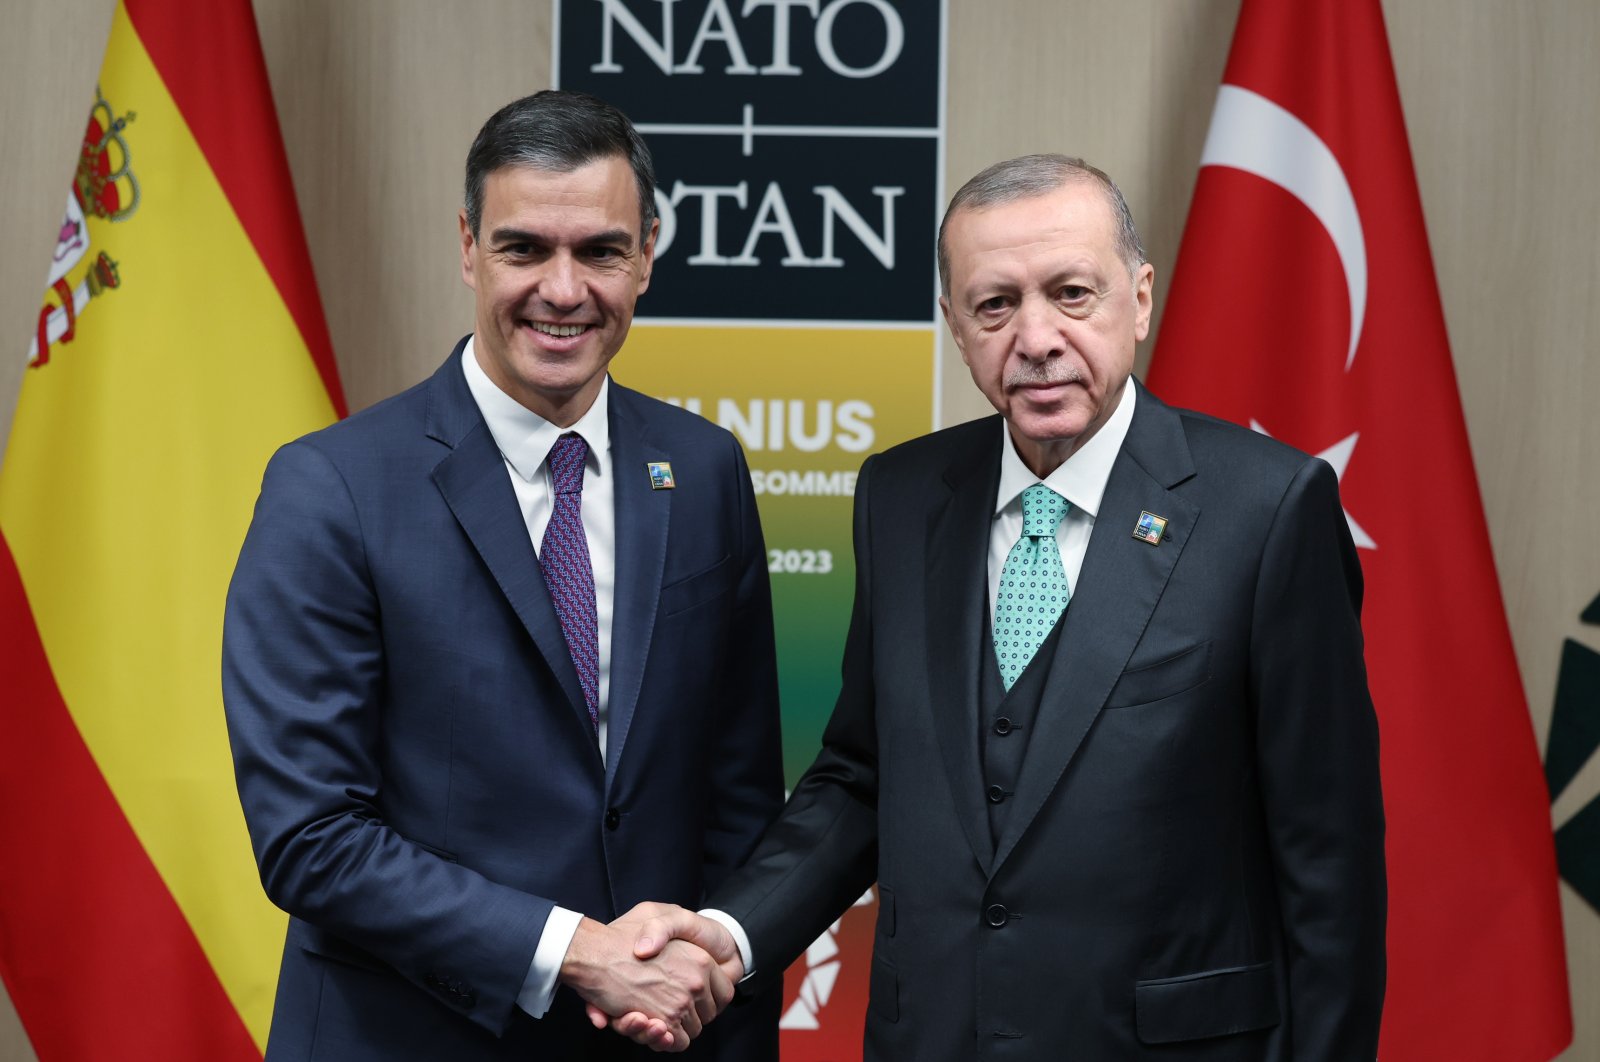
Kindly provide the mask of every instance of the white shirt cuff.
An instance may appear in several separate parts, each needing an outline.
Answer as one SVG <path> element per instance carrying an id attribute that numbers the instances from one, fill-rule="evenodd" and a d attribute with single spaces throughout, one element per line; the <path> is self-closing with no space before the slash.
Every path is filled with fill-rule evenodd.
<path id="1" fill-rule="evenodd" d="M 516 1001 L 518 1006 L 532 1017 L 540 1018 L 548 1011 L 554 996 L 561 965 L 582 918 L 581 914 L 555 905 L 548 916 L 527 975 Z"/>
<path id="2" fill-rule="evenodd" d="M 744 967 L 744 976 L 741 981 L 749 979 L 755 971 L 751 946 L 748 936 L 738 921 L 726 913 L 716 909 L 702 909 L 699 914 L 724 926 L 734 938 Z"/>

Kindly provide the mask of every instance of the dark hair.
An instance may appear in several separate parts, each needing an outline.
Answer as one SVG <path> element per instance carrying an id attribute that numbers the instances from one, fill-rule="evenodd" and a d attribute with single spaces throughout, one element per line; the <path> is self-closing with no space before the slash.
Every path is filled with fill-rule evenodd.
<path id="1" fill-rule="evenodd" d="M 500 168 L 522 165 L 553 172 L 570 172 L 598 159 L 622 156 L 631 167 L 637 187 L 641 219 L 640 244 L 647 238 L 655 215 L 653 162 L 648 148 L 628 118 L 612 105 L 585 93 L 566 90 L 545 90 L 507 104 L 488 119 L 476 136 L 467 156 L 465 178 L 465 210 L 472 235 L 478 237 L 486 178 Z"/>
<path id="2" fill-rule="evenodd" d="M 942 293 L 948 296 L 950 263 L 946 241 L 946 229 L 951 217 L 960 210 L 981 208 L 1046 194 L 1072 181 L 1091 180 L 1100 185 L 1105 194 L 1117 226 L 1116 249 L 1132 276 L 1146 259 L 1131 212 L 1121 191 L 1105 173 L 1081 159 L 1058 154 L 1034 154 L 1003 161 L 990 166 L 964 184 L 953 197 L 942 219 L 938 236 L 938 267 Z"/>

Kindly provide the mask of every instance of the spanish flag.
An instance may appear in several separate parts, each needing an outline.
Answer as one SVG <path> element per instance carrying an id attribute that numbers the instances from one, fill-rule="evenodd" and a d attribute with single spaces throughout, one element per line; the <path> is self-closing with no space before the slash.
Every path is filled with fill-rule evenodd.
<path id="1" fill-rule="evenodd" d="M 344 404 L 294 196 L 249 0 L 123 0 L 118 4 L 35 330 L 27 339 L 29 360 L 0 476 L 0 852 L 0 973 L 41 1061 L 131 1058 L 217 1062 L 261 1057 L 285 925 L 260 888 L 233 780 L 220 694 L 219 661 L 225 590 L 267 458 L 277 445 L 341 416 Z"/>

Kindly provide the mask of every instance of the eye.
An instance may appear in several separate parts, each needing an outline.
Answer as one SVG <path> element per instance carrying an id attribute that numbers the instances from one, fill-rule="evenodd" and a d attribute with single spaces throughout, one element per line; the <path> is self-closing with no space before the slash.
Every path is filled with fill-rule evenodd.
<path id="1" fill-rule="evenodd" d="M 1079 285 L 1069 285 L 1063 286 L 1060 290 L 1060 297 L 1066 301 L 1073 302 L 1081 301 L 1093 293 L 1090 288 Z"/>
<path id="2" fill-rule="evenodd" d="M 1004 296 L 993 296 L 979 302 L 976 307 L 977 312 L 985 314 L 996 314 L 1006 309 L 1007 301 Z"/>

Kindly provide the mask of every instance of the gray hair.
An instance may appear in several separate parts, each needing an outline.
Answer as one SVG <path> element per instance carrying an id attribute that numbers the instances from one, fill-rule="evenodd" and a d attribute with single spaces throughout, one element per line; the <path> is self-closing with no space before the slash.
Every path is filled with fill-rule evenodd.
<path id="1" fill-rule="evenodd" d="M 474 140 L 466 160 L 464 204 L 471 233 L 478 236 L 487 176 L 501 168 L 520 165 L 565 174 L 600 159 L 622 156 L 631 167 L 637 187 L 641 220 L 641 246 L 648 235 L 655 215 L 653 162 L 648 148 L 628 118 L 615 107 L 589 94 L 568 90 L 545 90 L 507 104 L 488 119 Z"/>
<path id="2" fill-rule="evenodd" d="M 988 207 L 1043 195 L 1073 181 L 1093 181 L 1101 186 L 1116 221 L 1116 250 L 1132 276 L 1146 260 L 1131 212 L 1121 191 L 1104 172 L 1079 158 L 1056 154 L 1032 154 L 996 163 L 973 177 L 955 193 L 942 219 L 938 236 L 938 264 L 941 292 L 948 297 L 950 266 L 946 232 L 951 218 L 960 210 Z"/>

